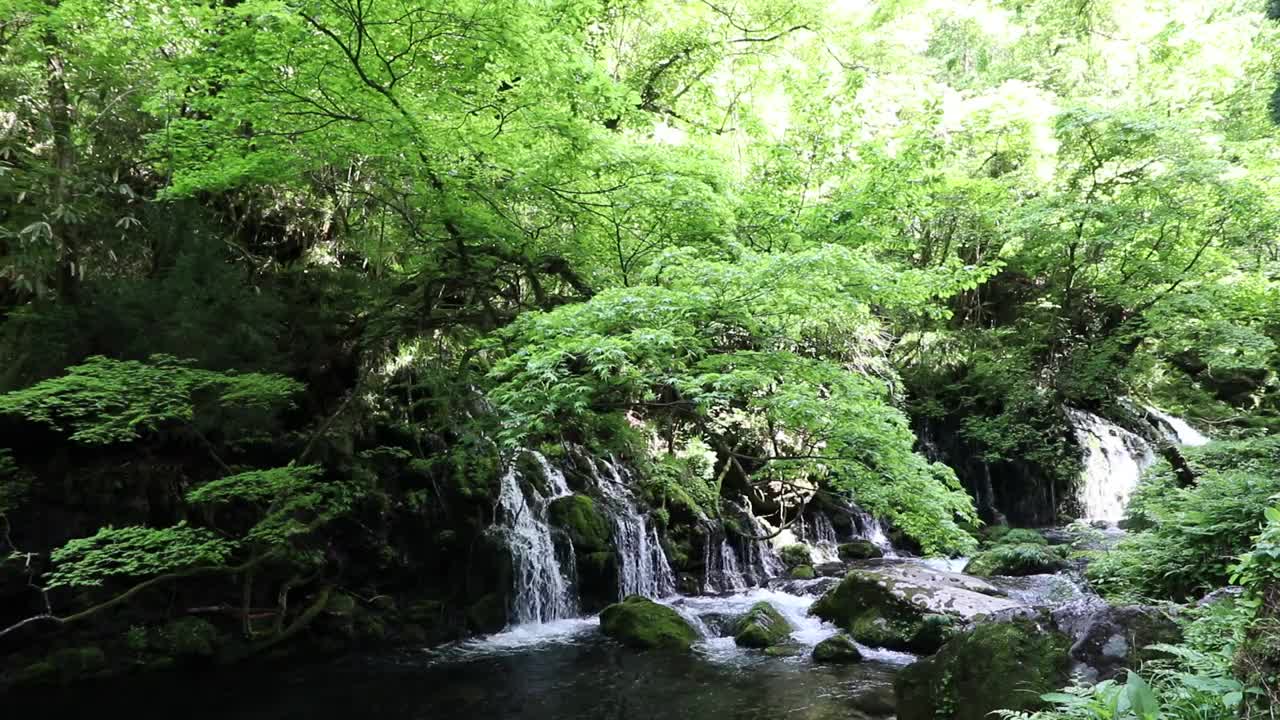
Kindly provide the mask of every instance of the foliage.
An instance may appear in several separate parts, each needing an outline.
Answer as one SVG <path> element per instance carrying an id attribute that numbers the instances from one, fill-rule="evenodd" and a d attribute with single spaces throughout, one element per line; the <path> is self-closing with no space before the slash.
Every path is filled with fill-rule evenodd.
<path id="1" fill-rule="evenodd" d="M 206 530 L 180 523 L 166 528 L 131 526 L 118 528 L 104 527 L 92 536 L 72 540 L 52 552 L 50 559 L 54 567 L 46 577 L 46 587 L 50 589 L 61 587 L 97 587 L 114 580 L 136 580 L 195 568 L 222 565 L 236 548 L 235 543 Z"/>
<path id="2" fill-rule="evenodd" d="M 1188 598 L 1227 583 L 1233 559 L 1248 550 L 1270 499 L 1280 492 L 1280 438 L 1268 437 L 1251 440 L 1220 442 L 1181 450 L 1197 480 L 1189 487 L 1180 487 L 1174 470 L 1165 460 L 1150 469 L 1132 500 L 1128 511 L 1138 531 L 1127 534 L 1112 551 L 1099 557 L 1088 568 L 1088 576 L 1102 592 L 1115 597 L 1146 598 Z"/>
<path id="3" fill-rule="evenodd" d="M 143 433 L 194 421 L 201 394 L 209 394 L 215 402 L 223 405 L 267 409 L 285 405 L 302 387 L 294 381 L 280 376 L 254 373 L 221 373 L 197 369 L 171 356 L 156 355 L 145 362 L 121 361 L 95 356 L 68 370 L 64 376 L 44 381 L 28 388 L 0 395 L 0 414 L 16 415 L 32 422 L 70 433 L 70 439 L 89 445 L 102 445 L 137 440 Z"/>
<path id="4" fill-rule="evenodd" d="M 222 507 L 244 505 L 254 508 L 258 517 L 256 522 L 245 534 L 245 541 L 269 549 L 283 547 L 290 538 L 309 533 L 330 522 L 349 513 L 364 494 L 364 490 L 356 480 L 325 480 L 320 466 L 291 466 L 250 471 L 229 476 L 201 485 L 188 493 L 186 500 L 196 506 Z"/>

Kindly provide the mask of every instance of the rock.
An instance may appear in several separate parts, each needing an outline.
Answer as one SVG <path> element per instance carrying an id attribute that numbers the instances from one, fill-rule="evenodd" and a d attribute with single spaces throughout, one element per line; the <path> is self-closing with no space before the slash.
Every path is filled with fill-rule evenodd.
<path id="1" fill-rule="evenodd" d="M 687 651 L 698 638 L 698 634 L 690 624 L 673 609 L 639 596 L 630 596 L 623 601 L 606 607 L 600 614 L 600 624 L 603 633 L 627 646 L 639 649 L 663 649 Z"/>
<path id="2" fill-rule="evenodd" d="M 999 589 L 979 579 L 918 566 L 901 564 L 884 564 L 851 571 L 840 584 L 817 600 L 811 608 L 810 613 L 847 630 L 854 640 L 869 645 L 919 653 L 934 653 L 958 625 L 1022 606 L 1000 596 Z"/>
<path id="3" fill-rule="evenodd" d="M 1240 586 L 1226 586 L 1213 591 L 1204 596 L 1195 602 L 1196 607 L 1203 607 L 1215 605 L 1222 602 L 1233 601 L 1241 597 L 1244 593 L 1244 588 Z"/>
<path id="4" fill-rule="evenodd" d="M 765 648 L 781 644 L 789 640 L 793 628 L 775 607 L 767 602 L 757 602 L 736 623 L 734 636 L 735 642 L 739 647 Z"/>
<path id="5" fill-rule="evenodd" d="M 13 681 L 14 687 L 29 687 L 59 685 L 70 685 L 89 678 L 102 672 L 106 667 L 106 657 L 101 648 L 94 646 L 67 648 L 53 652 L 44 660 L 29 665 L 16 672 Z"/>
<path id="6" fill-rule="evenodd" d="M 338 592 L 334 592 L 330 594 L 325 607 L 325 612 L 331 615 L 348 616 L 353 613 L 356 603 L 355 599 L 349 594 Z"/>
<path id="7" fill-rule="evenodd" d="M 466 609 L 466 617 L 470 628 L 481 633 L 491 633 L 500 631 L 506 626 L 507 618 L 507 611 L 505 597 L 496 593 L 491 593 L 483 596 Z"/>
<path id="8" fill-rule="evenodd" d="M 881 685 L 868 688 L 858 693 L 850 699 L 850 704 L 859 711 L 872 718 L 892 718 L 896 713 L 896 701 L 892 685 Z"/>
<path id="9" fill-rule="evenodd" d="M 794 579 L 806 580 L 815 578 L 815 572 L 813 567 L 809 565 L 800 565 L 790 570 L 790 577 Z"/>
<path id="10" fill-rule="evenodd" d="M 779 552 L 779 556 L 787 568 L 793 568 L 799 566 L 808 566 L 812 565 L 812 559 L 809 547 L 803 544 L 796 543 L 782 547 Z"/>
<path id="11" fill-rule="evenodd" d="M 1058 548 L 1042 543 L 1017 543 L 1015 544 L 999 544 L 974 556 L 965 567 L 965 573 L 980 577 L 1005 576 L 1019 576 L 1054 573 L 1067 568 L 1069 564 Z"/>
<path id="12" fill-rule="evenodd" d="M 847 561 L 879 558 L 883 557 L 883 551 L 869 540 L 856 540 L 838 545 L 838 556 L 843 560 Z"/>
<path id="13" fill-rule="evenodd" d="M 814 647 L 812 655 L 815 662 L 835 664 L 855 663 L 862 661 L 863 657 L 853 640 L 844 634 L 840 633 L 821 641 Z"/>
<path id="14" fill-rule="evenodd" d="M 1027 528 L 1010 528 L 1001 526 L 988 533 L 985 544 L 992 545 L 1005 545 L 1024 544 L 1045 545 L 1049 544 L 1049 540 L 1041 532 Z"/>
<path id="15" fill-rule="evenodd" d="M 1027 618 L 1007 622 L 982 624 L 949 640 L 936 655 L 908 666 L 894 681 L 898 720 L 989 720 L 989 713 L 1002 709 L 1025 711 L 1041 707 L 1040 694 L 1058 690 L 1068 679 L 1068 637 Z"/>
<path id="16" fill-rule="evenodd" d="M 816 565 L 814 569 L 817 575 L 821 577 L 840 577 L 844 575 L 848 567 L 843 562 L 829 562 Z"/>
<path id="17" fill-rule="evenodd" d="M 801 646 L 794 644 L 786 644 L 784 645 L 776 645 L 768 647 L 763 650 L 764 654 L 771 657 L 794 657 L 802 655 L 805 649 Z"/>
<path id="18" fill-rule="evenodd" d="M 1087 682 L 1098 682 L 1121 676 L 1126 669 L 1139 667 L 1143 662 L 1159 656 L 1158 651 L 1146 649 L 1153 644 L 1176 644 L 1182 640 L 1182 633 L 1175 621 L 1156 607 L 1137 605 L 1115 606 L 1093 604 L 1081 605 L 1074 604 L 1053 614 L 1054 624 L 1072 638 L 1070 656 L 1072 672 L 1078 674 Z M 1081 607 L 1086 608 L 1086 612 L 1080 612 Z"/>
<path id="19" fill-rule="evenodd" d="M 612 527 L 599 511 L 594 500 L 588 496 L 580 494 L 573 494 L 554 500 L 548 507 L 548 517 L 550 524 L 563 530 L 569 535 L 576 552 L 583 554 L 611 551 Z"/>

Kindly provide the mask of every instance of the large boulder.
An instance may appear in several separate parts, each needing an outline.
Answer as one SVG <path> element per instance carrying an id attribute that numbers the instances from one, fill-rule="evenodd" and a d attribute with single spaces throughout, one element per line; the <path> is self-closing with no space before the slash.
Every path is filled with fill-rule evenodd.
<path id="1" fill-rule="evenodd" d="M 627 646 L 639 649 L 662 649 L 687 651 L 698 638 L 698 634 L 690 624 L 673 609 L 639 596 L 629 596 L 622 602 L 608 606 L 600 613 L 600 625 L 603 633 Z"/>
<path id="2" fill-rule="evenodd" d="M 793 629 L 790 624 L 773 605 L 767 602 L 757 602 L 736 622 L 734 637 L 737 646 L 761 649 L 782 644 L 788 640 Z"/>
<path id="3" fill-rule="evenodd" d="M 992 615 L 1010 612 L 1021 605 L 1001 596 L 1000 589 L 980 579 L 914 565 L 884 563 L 850 571 L 841 583 L 818 599 L 811 608 L 811 614 L 833 623 L 849 632 L 852 638 L 863 644 L 918 653 L 934 653 L 958 626 Z"/>
<path id="4" fill-rule="evenodd" d="M 1182 639 L 1181 629 L 1173 619 L 1156 607 L 1138 605 L 1112 606 L 1095 602 L 1084 602 L 1064 606 L 1053 613 L 1053 623 L 1073 640 L 1069 653 L 1072 671 L 1088 682 L 1098 682 L 1123 675 L 1126 669 L 1135 668 L 1160 654 L 1149 647 L 1158 644 L 1178 644 Z"/>
<path id="5" fill-rule="evenodd" d="M 816 662 L 832 664 L 840 664 L 862 662 L 863 656 L 854 641 L 843 633 L 839 633 L 819 642 L 813 649 L 812 656 Z"/>
<path id="6" fill-rule="evenodd" d="M 579 598 L 584 610 L 595 611 L 619 599 L 617 589 L 618 561 L 613 546 L 613 531 L 612 526 L 591 497 L 580 493 L 555 499 L 548 507 L 548 518 L 551 525 L 561 530 L 570 539 L 576 559 Z"/>
<path id="7" fill-rule="evenodd" d="M 983 623 L 949 640 L 936 655 L 908 666 L 897 677 L 894 684 L 898 720 L 989 720 L 989 713 L 1000 709 L 1033 710 L 1041 705 L 1041 694 L 1053 691 L 1065 684 L 1069 676 L 1068 650 L 1071 645 L 1070 638 L 1046 625 L 1027 618 L 1020 618 L 1005 622 Z"/>
<path id="8" fill-rule="evenodd" d="M 996 545 L 974 556 L 965 567 L 965 573 L 980 577 L 1005 576 L 1021 576 L 1052 573 L 1068 568 L 1068 563 L 1060 547 L 1051 547 L 1041 543 L 1014 543 Z"/>

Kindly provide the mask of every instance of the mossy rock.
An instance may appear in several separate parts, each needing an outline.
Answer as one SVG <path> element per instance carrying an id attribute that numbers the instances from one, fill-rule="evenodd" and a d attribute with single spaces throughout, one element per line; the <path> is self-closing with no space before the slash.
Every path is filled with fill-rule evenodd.
<path id="1" fill-rule="evenodd" d="M 600 614 L 600 625 L 603 633 L 629 647 L 640 649 L 658 649 L 688 651 L 699 636 L 690 624 L 673 609 L 639 596 L 630 596 L 623 601 L 606 607 Z"/>
<path id="2" fill-rule="evenodd" d="M 779 556 L 787 568 L 794 568 L 800 566 L 812 566 L 812 557 L 809 547 L 803 544 L 796 543 L 784 546 L 779 552 Z"/>
<path id="3" fill-rule="evenodd" d="M 987 545 L 1015 545 L 1024 544 L 1049 545 L 1047 538 L 1037 530 L 1026 528 L 1009 528 L 1005 526 L 997 526 L 996 531 L 989 533 L 985 539 Z"/>
<path id="4" fill-rule="evenodd" d="M 936 655 L 908 666 L 896 678 L 894 685 L 899 720 L 989 720 L 989 714 L 997 710 L 1033 711 L 1043 705 L 1040 696 L 1064 685 L 1068 681 L 1070 639 L 1061 633 L 1041 627 L 1031 620 L 1019 619 L 1008 622 L 985 623 L 948 641 Z"/>
<path id="5" fill-rule="evenodd" d="M 791 569 L 789 574 L 792 579 L 806 580 L 813 579 L 816 575 L 814 568 L 809 565 L 800 565 Z"/>
<path id="6" fill-rule="evenodd" d="M 763 649 L 763 654 L 770 657 L 797 657 L 804 654 L 804 648 L 796 644 L 773 645 Z"/>
<path id="7" fill-rule="evenodd" d="M 181 659 L 207 658 L 215 656 L 220 644 L 220 635 L 214 624 L 204 618 L 189 616 L 172 620 L 157 631 L 153 646 L 163 654 Z"/>
<path id="8" fill-rule="evenodd" d="M 873 543 L 867 540 L 855 540 L 850 542 L 842 544 L 838 546 L 838 556 L 845 561 L 849 561 L 880 558 L 883 557 L 883 551 Z"/>
<path id="9" fill-rule="evenodd" d="M 483 596 L 466 609 L 466 617 L 470 628 L 475 631 L 483 633 L 491 633 L 501 631 L 507 624 L 507 611 L 505 597 L 496 593 L 491 593 Z"/>
<path id="10" fill-rule="evenodd" d="M 611 551 L 612 528 L 598 509 L 595 502 L 591 497 L 579 493 L 554 500 L 548 508 L 549 520 L 552 525 L 565 531 L 571 539 L 576 552 L 584 554 Z"/>
<path id="11" fill-rule="evenodd" d="M 862 654 L 853 640 L 845 634 L 841 633 L 820 641 L 813 649 L 812 657 L 816 662 L 832 664 L 845 664 L 859 662 L 863 660 Z"/>
<path id="12" fill-rule="evenodd" d="M 965 567 L 964 572 L 979 577 L 1006 576 L 1019 576 L 1054 573 L 1067 568 L 1069 564 L 1061 549 L 1044 544 L 1026 543 L 996 545 L 974 556 Z"/>
<path id="13" fill-rule="evenodd" d="M 325 612 L 333 615 L 344 616 L 348 616 L 352 614 L 356 606 L 356 601 L 352 596 L 345 593 L 338 592 L 334 592 L 330 594 L 326 604 Z"/>
<path id="14" fill-rule="evenodd" d="M 738 646 L 760 649 L 782 644 L 789 640 L 793 629 L 790 624 L 773 605 L 767 602 L 757 602 L 735 624 L 734 640 Z"/>
<path id="15" fill-rule="evenodd" d="M 873 574 L 853 571 L 838 585 L 819 598 L 810 609 L 810 613 L 848 631 L 852 638 L 866 645 L 920 653 L 935 652 L 942 643 L 933 624 L 925 618 L 931 615 L 925 609 L 894 595 L 884 579 Z"/>
<path id="16" fill-rule="evenodd" d="M 67 686 L 95 676 L 103 672 L 107 665 L 105 654 L 100 647 L 93 646 L 59 649 L 42 660 L 28 665 L 15 673 L 13 683 L 15 687 Z"/>

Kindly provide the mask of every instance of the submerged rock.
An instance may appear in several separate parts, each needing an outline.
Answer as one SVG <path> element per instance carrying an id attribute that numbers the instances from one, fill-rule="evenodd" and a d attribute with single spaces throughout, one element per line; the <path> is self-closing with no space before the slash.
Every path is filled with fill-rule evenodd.
<path id="1" fill-rule="evenodd" d="M 1060 688 L 1068 679 L 1068 652 L 1071 642 L 1067 636 L 1033 620 L 1023 618 L 1005 622 L 982 624 L 949 640 L 936 655 L 908 666 L 896 677 L 894 685 L 899 720 L 987 720 L 990 712 L 1001 709 L 1032 710 L 1041 705 L 1040 695 Z"/>
<path id="2" fill-rule="evenodd" d="M 815 573 L 821 577 L 840 577 L 844 575 L 847 569 L 846 564 L 841 562 L 828 562 L 814 566 Z"/>
<path id="3" fill-rule="evenodd" d="M 1042 543 L 1015 543 L 997 545 L 974 556 L 965 567 L 965 573 L 981 577 L 1004 576 L 1021 576 L 1053 573 L 1068 568 L 1068 562 L 1059 547 L 1051 547 Z"/>
<path id="4" fill-rule="evenodd" d="M 872 559 L 883 557 L 883 551 L 869 540 L 860 540 L 862 539 L 844 543 L 839 545 L 837 549 L 838 555 L 841 559 L 846 561 Z"/>
<path id="5" fill-rule="evenodd" d="M 839 664 L 860 662 L 863 658 L 862 654 L 852 639 L 843 633 L 839 633 L 820 642 L 814 647 L 812 655 L 814 660 L 822 663 Z"/>
<path id="6" fill-rule="evenodd" d="M 808 580 L 815 578 L 815 572 L 813 567 L 809 565 L 801 565 L 791 569 L 789 574 L 792 579 Z"/>
<path id="7" fill-rule="evenodd" d="M 788 640 L 793 629 L 790 624 L 773 605 L 767 602 L 757 602 L 736 623 L 734 637 L 737 646 L 755 648 L 766 648 L 784 643 Z"/>
<path id="8" fill-rule="evenodd" d="M 639 596 L 630 596 L 623 601 L 606 607 L 600 614 L 600 626 L 604 634 L 630 647 L 641 649 L 666 649 L 687 651 L 698 638 L 698 634 L 690 624 L 673 609 Z"/>
<path id="9" fill-rule="evenodd" d="M 810 610 L 811 614 L 833 623 L 849 632 L 854 640 L 869 645 L 919 653 L 934 653 L 958 626 L 984 617 L 1018 608 L 1019 604 L 1002 597 L 999 589 L 979 579 L 918 566 L 888 563 L 851 571 L 840 584 L 818 599 Z"/>

